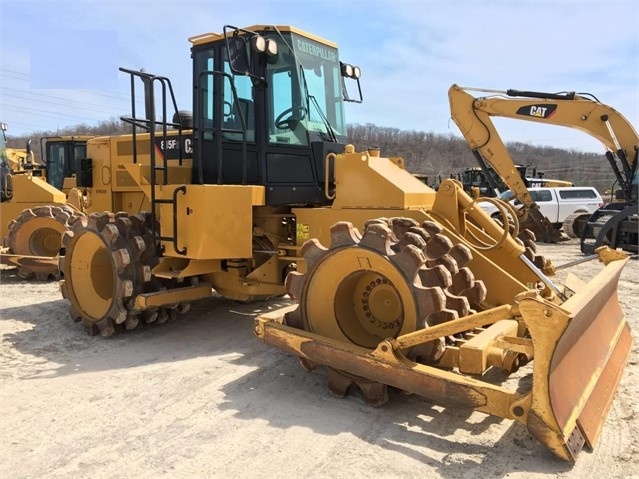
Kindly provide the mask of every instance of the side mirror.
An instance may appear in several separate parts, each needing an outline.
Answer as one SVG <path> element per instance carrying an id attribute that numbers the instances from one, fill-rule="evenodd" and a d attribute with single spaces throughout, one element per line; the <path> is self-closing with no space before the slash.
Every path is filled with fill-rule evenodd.
<path id="1" fill-rule="evenodd" d="M 29 139 L 26 144 L 26 163 L 29 164 L 33 164 L 32 157 L 31 143 L 31 139 Z"/>
<path id="2" fill-rule="evenodd" d="M 227 25 L 224 28 L 224 33 L 227 55 L 232 72 L 239 75 L 249 76 L 258 80 L 265 81 L 262 77 L 256 75 L 254 69 L 252 62 L 252 53 L 266 56 L 268 62 L 274 62 L 278 55 L 278 46 L 275 40 L 263 36 L 251 31 Z"/>
<path id="3" fill-rule="evenodd" d="M 230 65 L 233 72 L 242 75 L 250 75 L 250 62 L 248 54 L 248 50 L 246 47 L 246 38 L 237 35 L 227 38 L 226 45 Z"/>

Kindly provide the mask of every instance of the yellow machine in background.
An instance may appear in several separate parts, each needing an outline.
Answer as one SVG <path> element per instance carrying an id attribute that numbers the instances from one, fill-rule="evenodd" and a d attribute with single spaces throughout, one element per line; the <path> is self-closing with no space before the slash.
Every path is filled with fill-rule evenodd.
<path id="1" fill-rule="evenodd" d="M 62 246 L 61 236 L 69 230 L 76 219 L 92 212 L 123 211 L 132 214 L 149 209 L 149 202 L 143 190 L 126 171 L 117 169 L 121 162 L 132 163 L 132 134 L 107 137 L 48 137 L 43 140 L 43 151 L 47 152 L 47 169 L 51 174 L 45 178 L 13 173 L 11 180 L 14 186 L 12 198 L 1 205 L 3 218 L 15 218 L 7 223 L 3 223 L 2 232 L 9 254 L 5 256 L 10 264 L 18 265 L 18 275 L 25 278 L 47 279 L 52 276 L 59 278 L 59 261 L 57 257 Z M 139 135 L 139 139 L 147 148 L 141 147 L 138 152 L 141 158 L 148 156 L 148 135 Z M 167 135 L 169 141 L 179 133 L 175 131 Z M 48 183 L 54 183 L 63 187 L 61 191 Z M 87 160 L 87 149 L 93 158 Z M 79 173 L 75 172 L 77 158 Z"/>
<path id="2" fill-rule="evenodd" d="M 9 168 L 13 170 L 23 170 L 35 166 L 35 158 L 33 153 L 30 148 L 30 142 L 27 143 L 27 149 L 22 149 L 8 148 L 6 145 L 6 132 L 8 128 L 7 123 L 0 122 L 0 126 L 1 134 L 0 143 L 1 159 L 3 168 Z"/>
<path id="3" fill-rule="evenodd" d="M 87 142 L 95 137 L 88 135 L 59 135 L 57 136 L 48 136 L 40 138 L 40 148 L 44 162 L 46 173 L 47 182 L 56 188 L 68 194 L 71 188 L 75 187 L 75 173 L 77 161 L 86 158 Z"/>
<path id="4" fill-rule="evenodd" d="M 247 301 L 289 294 L 298 304 L 256 319 L 254 332 L 261 340 L 300 358 L 305 369 L 327 366 L 329 390 L 343 396 L 355 384 L 371 405 L 386 402 L 388 385 L 450 405 L 457 404 L 518 421 L 557 456 L 573 461 L 583 446 L 594 447 L 633 342 L 614 291 L 626 259 L 616 256 L 597 277 L 574 294 L 553 284 L 546 274 L 553 266 L 536 254 L 534 241 L 517 239 L 517 221 L 512 234 L 492 220 L 454 180 L 445 180 L 435 192 L 405 170 L 402 158 L 384 158 L 377 149 L 357 152 L 347 141 L 344 101 L 361 101 L 360 69 L 340 61 L 336 44 L 293 27 L 260 25 L 246 28 L 226 26 L 221 34 L 209 33 L 191 38 L 194 70 L 192 137 L 181 134 L 184 129 L 168 78 L 126 69 L 136 98 L 135 85 L 144 85 L 148 107 L 145 118 L 127 117 L 135 133 L 124 142 L 115 139 L 90 141 L 86 164 L 77 172 L 79 184 L 92 187 L 91 204 L 118 208 L 80 218 L 63 237 L 61 292 L 70 302 L 71 315 L 90 334 L 108 335 L 146 323 L 161 322 L 189 309 L 190 303 L 216 292 L 233 300 Z M 514 390 L 492 384 L 483 374 L 493 367 L 510 374 L 532 360 L 531 382 Z M 191 156 L 172 158 L 166 153 L 171 146 Z M 352 98 L 345 87 L 355 84 L 359 94 Z M 171 105 L 180 121 L 169 121 Z M 169 138 L 171 128 L 177 129 L 178 138 Z"/>
<path id="5" fill-rule="evenodd" d="M 497 196 L 498 191 L 503 192 L 509 189 L 491 167 L 469 167 L 450 177 L 460 181 L 465 191 L 475 198 Z M 521 165 L 514 165 L 527 187 L 566 187 L 575 186 L 572 182 L 561 180 L 544 178 L 542 174 L 537 173 L 535 168 L 533 168 L 533 176 L 528 176 L 528 167 Z"/>
<path id="6" fill-rule="evenodd" d="M 589 218 L 582 219 L 585 226 L 581 229 L 581 248 L 584 253 L 593 253 L 597 247 L 604 245 L 621 248 L 627 251 L 638 252 L 639 213 L 637 200 L 639 181 L 637 174 L 639 147 L 639 135 L 627 119 L 613 108 L 583 94 L 578 95 L 573 92 L 561 94 L 512 90 L 505 91 L 462 87 L 453 84 L 449 90 L 450 109 L 452 116 L 481 166 L 490 165 L 503 180 L 522 205 L 516 213 L 541 241 L 555 242 L 561 239 L 560 234 L 541 213 L 530 195 L 490 117 L 502 117 L 568 127 L 580 130 L 601 141 L 605 149 L 605 157 L 616 177 L 621 201 L 604 207 Z M 484 92 L 492 95 L 476 98 L 468 92 Z"/>
<path id="7" fill-rule="evenodd" d="M 83 206 L 79 201 L 69 201 L 67 193 L 74 182 L 75 157 L 82 158 L 86 153 L 86 143 L 90 137 L 69 137 L 46 137 L 41 139 L 42 150 L 44 154 L 44 163 L 37 163 L 29 145 L 23 156 L 28 160 L 12 161 L 10 148 L 8 160 L 2 167 L 2 201 L 0 205 L 0 237 L 6 250 L 2 255 L 2 261 L 18 267 L 17 274 L 26 279 L 33 276 L 44 281 L 50 277 L 58 277 L 59 270 L 57 256 L 61 246 L 61 234 L 69 229 L 74 218 L 82 214 Z M 66 180 L 66 191 L 60 189 Z"/>

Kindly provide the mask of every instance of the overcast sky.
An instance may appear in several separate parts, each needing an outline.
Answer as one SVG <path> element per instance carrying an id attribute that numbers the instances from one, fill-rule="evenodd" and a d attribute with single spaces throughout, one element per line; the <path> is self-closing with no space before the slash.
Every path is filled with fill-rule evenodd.
<path id="1" fill-rule="evenodd" d="M 447 91 L 451 84 L 504 90 L 508 88 L 549 92 L 572 91 L 591 93 L 623 114 L 636 128 L 639 121 L 639 0 L 576 1 L 365 1 L 232 1 L 106 0 L 102 1 L 0 0 L 1 36 L 0 119 L 9 125 L 9 134 L 17 135 L 38 130 L 50 130 L 80 123 L 92 123 L 130 113 L 129 79 L 116 68 L 142 69 L 171 78 L 180 109 L 192 109 L 190 47 L 188 37 L 207 32 L 221 32 L 225 24 L 243 27 L 258 24 L 291 25 L 339 43 L 341 60 L 361 67 L 364 103 L 347 105 L 347 122 L 461 136 L 450 116 Z M 602 153 L 602 146 L 584 133 L 560 127 L 540 126 L 513 120 L 495 120 L 503 140 Z"/>

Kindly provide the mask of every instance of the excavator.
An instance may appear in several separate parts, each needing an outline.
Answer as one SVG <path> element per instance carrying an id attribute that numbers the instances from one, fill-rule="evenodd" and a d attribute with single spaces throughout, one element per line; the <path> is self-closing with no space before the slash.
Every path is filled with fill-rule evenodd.
<path id="1" fill-rule="evenodd" d="M 357 387 L 368 404 L 380 405 L 389 399 L 389 387 L 421 395 L 448 406 L 474 409 L 519 422 L 561 459 L 574 462 L 582 449 L 595 446 L 631 350 L 633 336 L 616 296 L 618 279 L 629 257 L 606 248 L 597 255 L 606 265 L 588 284 L 575 279 L 563 287 L 551 281 L 552 263 L 537 254 L 535 243 L 494 222 L 453 178 L 445 180 L 436 192 L 405 170 L 402 157 L 384 157 L 376 147 L 359 152 L 348 143 L 344 102 L 362 102 L 359 68 L 340 60 L 337 44 L 291 26 L 258 25 L 242 28 L 226 25 L 221 32 L 191 36 L 193 115 L 189 118 L 178 110 L 169 78 L 122 67 L 131 80 L 132 98 L 143 87 L 149 108 L 122 118 L 133 126 L 127 139 L 96 139 L 88 142 L 87 158 L 77 173 L 80 183 L 91 184 L 101 204 L 118 204 L 130 210 L 96 212 L 77 220 L 63 238 L 61 293 L 68 300 L 71 316 L 90 334 L 108 335 L 177 318 L 195 301 L 217 294 L 236 301 L 263 300 L 288 294 L 297 303 L 256 318 L 253 327 L 257 338 L 298 358 L 306 370 L 326 366 L 329 391 L 340 396 Z M 488 371 L 503 371 L 503 380 L 518 370 L 525 380 L 514 389 L 490 381 Z M 157 143 L 190 153 L 171 157 Z M 187 132 L 191 142 L 179 148 Z"/>
<path id="2" fill-rule="evenodd" d="M 75 156 L 83 157 L 89 136 L 65 137 L 42 137 L 41 142 L 45 160 L 44 164 L 36 162 L 29 140 L 26 150 L 7 149 L 5 141 L 6 124 L 3 123 L 2 148 L 2 169 L 0 213 L 1 220 L 0 233 L 3 249 L 0 255 L 0 262 L 17 267 L 18 277 L 45 280 L 51 277 L 57 278 L 59 271 L 57 256 L 61 246 L 61 234 L 69 228 L 74 218 L 81 214 L 82 206 L 69 201 L 67 195 L 73 182 Z M 66 181 L 66 191 L 60 189 Z"/>
<path id="3" fill-rule="evenodd" d="M 466 168 L 460 172 L 450 176 L 459 180 L 464 188 L 473 198 L 486 197 L 496 197 L 500 193 L 508 189 L 500 178 L 491 167 L 484 163 L 480 166 Z M 537 172 L 536 168 L 532 168 L 532 176 L 528 176 L 529 167 L 522 165 L 514 165 L 524 182 L 527 188 L 534 187 L 555 187 L 574 186 L 574 183 L 563 180 L 544 178 L 543 173 Z"/>
<path id="4" fill-rule="evenodd" d="M 613 108 L 602 103 L 594 95 L 571 93 L 549 93 L 514 90 L 497 90 L 463 87 L 453 84 L 448 91 L 451 115 L 470 147 L 481 168 L 492 167 L 504 181 L 521 205 L 517 212 L 525 227 L 533 231 L 541 242 L 556 242 L 562 240 L 560 233 L 539 211 L 523 181 L 517 173 L 513 162 L 490 117 L 504 117 L 546 124 L 563 126 L 580 130 L 599 140 L 605 146 L 605 156 L 616 178 L 617 192 L 617 201 L 608 204 L 588 217 L 571 218 L 566 228 L 574 228 L 581 233 L 581 251 L 586 254 L 592 254 L 600 246 L 605 245 L 637 253 L 639 224 L 638 203 L 639 180 L 637 169 L 639 146 L 639 135 L 627 119 Z M 476 98 L 470 92 L 486 93 L 491 95 Z"/>

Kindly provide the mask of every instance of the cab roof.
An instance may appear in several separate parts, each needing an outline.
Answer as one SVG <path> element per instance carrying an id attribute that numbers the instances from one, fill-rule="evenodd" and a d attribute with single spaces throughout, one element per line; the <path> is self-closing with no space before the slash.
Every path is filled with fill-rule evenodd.
<path id="1" fill-rule="evenodd" d="M 307 32 L 292 26 L 283 25 L 279 26 L 269 25 L 254 25 L 252 26 L 243 28 L 243 30 L 247 30 L 253 32 L 277 31 L 284 32 L 291 32 L 315 41 L 327 46 L 335 48 L 338 47 L 336 43 L 331 41 Z M 224 35 L 220 33 L 214 33 L 210 32 L 187 38 L 194 46 L 204 44 L 215 42 L 223 39 Z"/>

